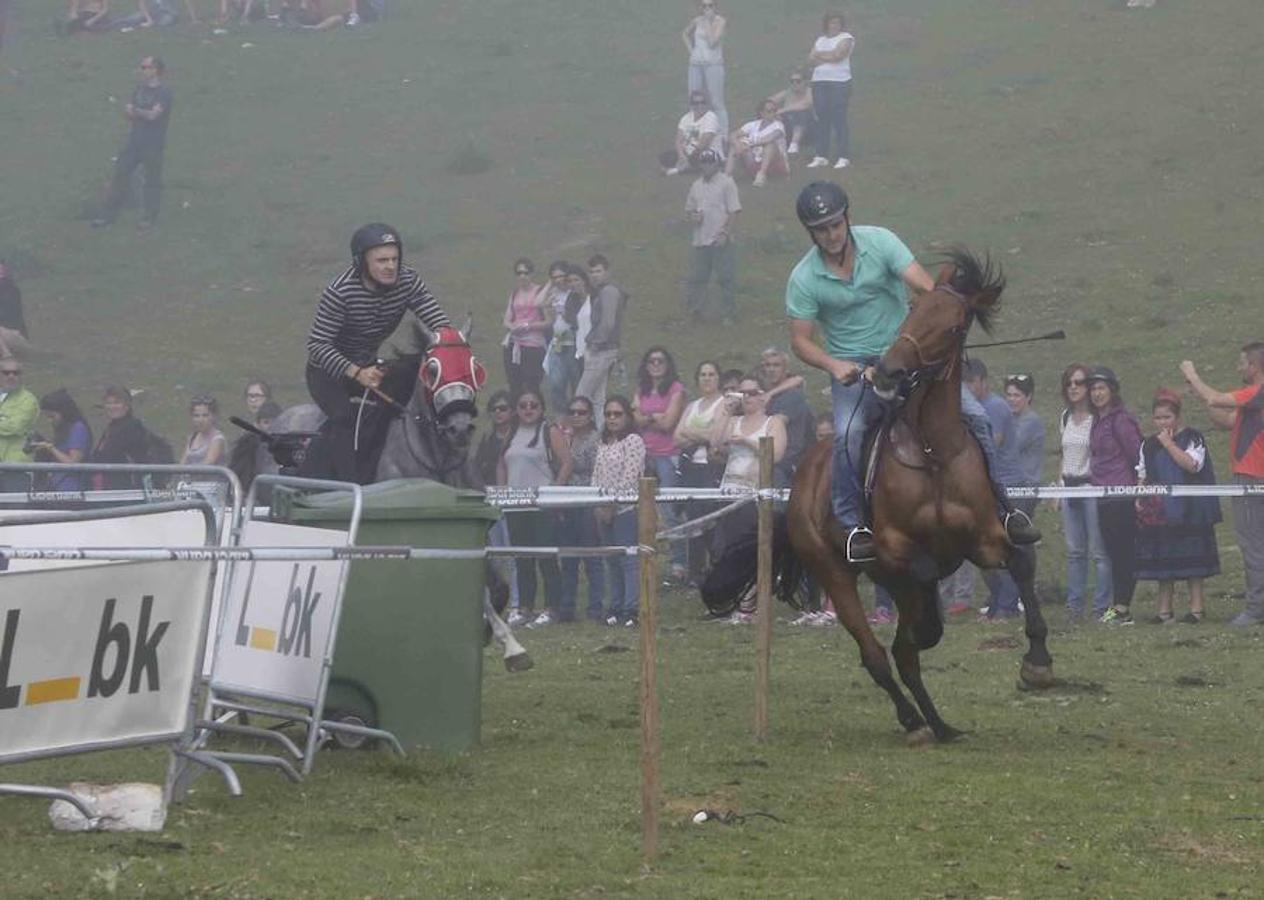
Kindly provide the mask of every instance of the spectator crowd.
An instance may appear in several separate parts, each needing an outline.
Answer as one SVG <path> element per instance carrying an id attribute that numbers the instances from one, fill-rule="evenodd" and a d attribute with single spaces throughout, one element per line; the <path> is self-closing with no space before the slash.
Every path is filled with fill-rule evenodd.
<path id="1" fill-rule="evenodd" d="M 787 487 L 808 446 L 832 436 L 830 416 L 816 416 L 786 351 L 770 346 L 739 369 L 706 360 L 682 375 L 671 348 L 657 343 L 632 356 L 625 345 L 626 323 L 637 307 L 608 256 L 596 252 L 582 263 L 555 259 L 540 278 L 531 258 L 515 259 L 502 322 L 505 389 L 489 394 L 490 427 L 476 450 L 484 481 L 523 489 L 559 483 L 628 491 L 645 472 L 667 487 L 754 486 L 760 438 L 772 438 L 776 486 Z M 848 115 L 856 41 L 841 13 L 830 12 L 785 86 L 749 106 L 753 117 L 731 128 L 725 82 L 727 20 L 714 0 L 702 0 L 680 35 L 687 52 L 686 109 L 659 161 L 664 176 L 693 175 L 682 208 L 692 228 L 682 301 L 691 317 L 706 318 L 708 285 L 717 281 L 721 322 L 736 320 L 738 179 L 761 188 L 811 154 L 804 168 L 848 169 L 853 163 Z M 1137 581 L 1157 583 L 1154 623 L 1201 623 L 1205 614 L 1204 581 L 1221 571 L 1214 527 L 1222 519 L 1218 499 L 1159 496 L 1067 500 L 1057 503 L 1066 543 L 1065 602 L 1070 615 L 1129 625 Z M 17 284 L 0 261 L 0 462 L 239 464 L 257 448 L 245 438 L 228 447 L 215 398 L 200 395 L 189 400 L 189 428 L 175 449 L 139 421 L 132 392 L 119 385 L 104 388 L 95 429 L 66 388 L 37 396 L 24 386 L 23 360 L 33 352 Z M 1207 436 L 1186 424 L 1183 394 L 1165 387 L 1152 392 L 1147 427 L 1125 401 L 1121 378 L 1109 366 L 1067 365 L 1060 382 L 1057 483 L 1067 486 L 1198 485 L 1216 483 Z M 122 11 L 109 0 L 71 0 L 54 27 L 62 35 L 207 22 L 216 28 L 267 22 L 302 30 L 325 30 L 381 20 L 385 0 L 142 0 Z M 511 621 L 538 627 L 579 617 L 580 569 L 587 592 L 584 615 L 610 625 L 635 626 L 638 588 L 634 557 L 518 561 Z M 1010 373 L 996 383 L 980 359 L 966 364 L 962 387 L 985 408 L 997 452 L 995 478 L 1006 488 L 1041 484 L 1048 441 L 1031 372 Z M 135 169 L 144 172 L 142 228 L 152 227 L 159 211 L 163 149 L 173 100 L 160 57 L 141 59 L 138 83 L 123 112 L 130 125 L 97 226 L 110 226 L 124 204 Z M 1221 392 L 1205 384 L 1191 361 L 1180 366 L 1191 393 L 1209 406 L 1214 425 L 1230 429 L 1233 478 L 1242 485 L 1264 486 L 1264 344 L 1243 346 L 1238 364 L 1243 387 Z M 492 539 L 514 545 L 635 544 L 633 509 L 511 510 Z M 1234 523 L 1246 570 L 1246 604 L 1233 625 L 1264 623 L 1264 495 L 1234 497 Z M 755 527 L 750 506 L 723 520 L 710 537 L 674 542 L 669 576 L 681 585 L 700 581 L 716 548 Z M 70 472 L 39 476 L 5 473 L 5 490 L 77 490 L 134 485 L 131 475 L 87 476 Z M 1013 579 L 999 570 L 985 573 L 987 622 L 1019 615 L 1021 602 Z M 975 574 L 968 563 L 940 585 L 947 613 L 974 611 Z M 243 392 L 247 414 L 265 429 L 279 413 L 267 384 L 254 379 Z M 707 512 L 707 504 L 662 509 L 667 525 Z M 807 625 L 837 622 L 825 598 L 799 620 Z M 872 622 L 889 621 L 891 609 L 880 593 Z M 1177 615 L 1177 585 L 1184 583 L 1188 609 Z M 749 621 L 749 610 L 741 609 L 732 621 Z M 1033 513 L 1035 500 L 1015 504 Z"/>

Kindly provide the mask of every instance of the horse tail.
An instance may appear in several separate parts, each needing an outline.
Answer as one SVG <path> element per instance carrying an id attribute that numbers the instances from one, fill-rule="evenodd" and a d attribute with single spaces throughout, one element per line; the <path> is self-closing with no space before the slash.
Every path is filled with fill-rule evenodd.
<path id="1" fill-rule="evenodd" d="M 757 528 L 750 528 L 729 540 L 720 555 L 712 560 L 710 569 L 700 588 L 702 600 L 712 614 L 719 617 L 730 614 L 744 602 L 753 599 L 757 589 L 758 537 Z M 774 590 L 781 599 L 796 608 L 801 608 L 805 585 L 805 570 L 791 547 L 785 512 L 774 512 L 772 545 Z"/>

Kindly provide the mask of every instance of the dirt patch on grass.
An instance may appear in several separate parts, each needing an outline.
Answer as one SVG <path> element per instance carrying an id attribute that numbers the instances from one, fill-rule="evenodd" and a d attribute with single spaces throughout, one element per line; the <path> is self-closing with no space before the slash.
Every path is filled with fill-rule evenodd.
<path id="1" fill-rule="evenodd" d="M 1189 860 L 1218 865 L 1257 865 L 1264 858 L 1264 854 L 1259 849 L 1244 847 L 1239 841 L 1219 836 L 1198 837 L 1187 830 L 1167 832 L 1159 838 L 1155 845 L 1163 852 Z"/>
<path id="2" fill-rule="evenodd" d="M 1005 634 L 1003 635 L 996 635 L 987 637 L 979 643 L 978 649 L 983 650 L 1010 650 L 1019 648 L 1021 644 L 1020 638 L 1015 635 Z"/>

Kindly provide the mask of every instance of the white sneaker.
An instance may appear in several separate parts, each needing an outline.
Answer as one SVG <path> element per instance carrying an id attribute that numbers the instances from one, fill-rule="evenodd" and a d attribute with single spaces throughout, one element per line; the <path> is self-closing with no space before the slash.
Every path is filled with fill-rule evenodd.
<path id="1" fill-rule="evenodd" d="M 524 616 L 518 609 L 513 609 L 506 620 L 506 623 L 511 627 L 518 627 L 523 625 L 528 621 L 528 617 Z"/>
<path id="2" fill-rule="evenodd" d="M 850 162 L 848 158 L 844 158 L 840 157 L 834 165 L 833 168 L 838 169 L 842 169 L 846 168 L 850 166 Z"/>
<path id="3" fill-rule="evenodd" d="M 815 156 L 810 162 L 806 164 L 806 168 L 815 168 L 827 166 L 829 165 L 829 161 L 825 158 L 820 156 Z"/>
<path id="4" fill-rule="evenodd" d="M 801 615 L 789 622 L 789 626 L 804 626 L 813 625 L 817 617 L 822 614 L 812 611 L 804 611 Z"/>
<path id="5" fill-rule="evenodd" d="M 662 173 L 666 176 L 673 176 L 677 175 L 680 171 L 678 167 L 673 167 L 669 168 L 665 168 Z"/>
<path id="6" fill-rule="evenodd" d="M 764 173 L 761 172 L 756 174 L 753 180 L 753 186 L 762 186 L 766 184 L 766 178 Z"/>
<path id="7" fill-rule="evenodd" d="M 346 25 L 350 27 L 358 26 L 361 22 L 359 15 L 354 12 L 348 14 L 346 21 Z"/>
<path id="8" fill-rule="evenodd" d="M 534 620 L 529 623 L 526 627 L 531 629 L 549 626 L 553 624 L 553 620 L 548 611 L 543 611 Z"/>
<path id="9" fill-rule="evenodd" d="M 819 614 L 813 621 L 808 624 L 814 627 L 829 627 L 838 625 L 837 613 L 826 611 Z"/>
<path id="10" fill-rule="evenodd" d="M 797 155 L 799 152 L 799 145 L 793 141 L 788 144 L 787 150 L 787 155 Z"/>
<path id="11" fill-rule="evenodd" d="M 619 620 L 617 616 L 611 614 L 605 621 L 606 626 L 614 627 L 619 625 Z"/>

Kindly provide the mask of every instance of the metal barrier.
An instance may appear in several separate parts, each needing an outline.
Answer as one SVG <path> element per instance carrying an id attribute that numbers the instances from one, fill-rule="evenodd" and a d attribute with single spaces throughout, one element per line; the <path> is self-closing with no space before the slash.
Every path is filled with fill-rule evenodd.
<path id="1" fill-rule="evenodd" d="M 213 562 L 209 559 L 95 565 L 90 560 L 49 556 L 41 565 L 14 566 L 0 575 L 0 607 L 5 611 L 0 640 L 0 764 L 110 749 L 166 744 L 173 753 L 164 796 L 171 797 L 175 761 L 192 738 L 199 673 L 209 623 Z M 123 529 L 135 533 L 138 525 L 154 539 L 203 537 L 205 549 L 212 549 L 218 528 L 211 505 L 200 500 L 149 505 L 142 509 L 96 509 L 43 514 L 34 522 L 20 511 L 0 512 L 0 542 L 33 533 L 36 540 L 110 541 Z M 0 784 L 0 793 L 69 801 L 94 825 L 99 816 L 89 803 L 67 791 L 47 786 Z M 82 700 L 92 700 L 91 714 L 85 714 Z"/>
<path id="2" fill-rule="evenodd" d="M 390 731 L 322 720 L 337 633 L 348 576 L 348 560 L 355 558 L 397 558 L 397 554 L 352 555 L 363 504 L 362 489 L 357 484 L 264 474 L 253 482 L 245 508 L 253 512 L 240 529 L 238 545 L 233 548 L 222 610 L 216 625 L 213 663 L 199 739 L 202 743 L 213 732 L 247 734 L 278 742 L 302 763 L 302 774 L 310 773 L 322 733 L 341 731 L 386 741 L 402 756 L 403 750 Z M 264 522 L 254 517 L 254 500 L 259 486 L 267 486 L 350 493 L 352 502 L 347 531 Z M 280 732 L 215 720 L 215 709 L 254 713 L 305 725 L 306 737 L 302 751 Z M 308 546 L 277 553 L 275 548 L 251 548 L 242 544 L 279 540 L 301 541 Z M 246 759 L 235 753 L 231 760 L 280 766 L 276 757 Z M 305 576 L 299 579 L 299 566 L 279 566 L 280 562 L 309 562 Z M 323 607 L 311 601 L 316 595 L 331 598 Z M 243 698 L 277 705 L 262 707 L 243 702 Z M 207 751 L 221 759 L 229 758 L 222 752 Z M 273 628 L 253 624 L 267 621 Z"/>

